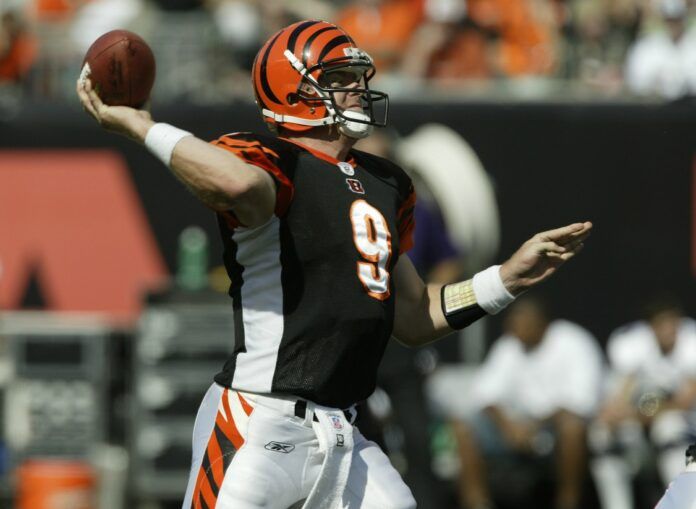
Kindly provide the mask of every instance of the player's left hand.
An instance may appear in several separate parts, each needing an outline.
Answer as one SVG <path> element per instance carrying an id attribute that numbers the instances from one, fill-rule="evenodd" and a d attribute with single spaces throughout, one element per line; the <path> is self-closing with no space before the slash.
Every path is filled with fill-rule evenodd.
<path id="1" fill-rule="evenodd" d="M 148 130 L 154 123 L 149 112 L 145 110 L 139 110 L 125 106 L 109 106 L 104 103 L 93 88 L 90 79 L 78 79 L 76 87 L 77 94 L 84 109 L 104 128 L 111 131 L 128 137 L 142 143 Z"/>
<path id="2" fill-rule="evenodd" d="M 584 241 L 588 237 L 593 226 L 589 221 L 570 225 L 537 234 L 527 241 L 501 266 L 500 275 L 505 286 L 510 293 L 517 295 L 550 277 L 559 267 L 579 253 L 584 246 Z"/>

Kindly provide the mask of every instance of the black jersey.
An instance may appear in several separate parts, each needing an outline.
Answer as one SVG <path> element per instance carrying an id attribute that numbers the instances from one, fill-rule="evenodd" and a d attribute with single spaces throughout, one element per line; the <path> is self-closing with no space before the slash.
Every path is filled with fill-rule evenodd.
<path id="1" fill-rule="evenodd" d="M 348 162 L 341 162 L 286 139 L 236 132 L 216 140 L 214 144 L 269 172 L 276 181 L 277 193 L 275 214 L 266 224 L 251 229 L 239 224 L 232 212 L 218 213 L 218 222 L 225 247 L 224 260 L 231 281 L 230 294 L 233 300 L 236 339 L 234 353 L 214 379 L 219 383 L 241 391 L 291 394 L 328 406 L 344 408 L 368 397 L 375 388 L 377 368 L 393 328 L 394 312 L 394 291 L 392 272 L 398 258 L 412 243 L 414 192 L 410 179 L 401 168 L 382 158 L 352 149 Z"/>

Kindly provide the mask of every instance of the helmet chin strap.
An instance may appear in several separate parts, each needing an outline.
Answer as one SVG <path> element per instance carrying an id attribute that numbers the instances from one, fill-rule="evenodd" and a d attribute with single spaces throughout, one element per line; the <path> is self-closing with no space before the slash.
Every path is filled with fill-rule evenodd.
<path id="1" fill-rule="evenodd" d="M 337 120 L 338 128 L 339 132 L 348 137 L 356 139 L 361 139 L 367 137 L 373 132 L 374 126 L 366 123 L 347 120 L 339 117 Z M 352 110 L 343 110 L 343 116 L 349 118 L 366 121 L 370 121 L 370 117 L 364 112 Z"/>
<path id="2" fill-rule="evenodd" d="M 344 110 L 341 117 L 339 116 L 329 95 L 323 92 L 315 81 L 313 77 L 309 76 L 308 78 L 318 96 L 322 98 L 332 123 L 336 124 L 340 133 L 348 137 L 355 139 L 361 139 L 367 137 L 373 132 L 374 126 L 363 122 L 356 122 L 349 120 L 351 118 L 364 121 L 370 121 L 370 117 L 362 111 L 348 110 Z"/>

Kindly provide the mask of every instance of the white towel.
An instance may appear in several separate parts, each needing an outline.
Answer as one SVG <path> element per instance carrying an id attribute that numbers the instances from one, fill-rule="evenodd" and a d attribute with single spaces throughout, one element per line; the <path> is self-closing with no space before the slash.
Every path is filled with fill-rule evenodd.
<path id="1" fill-rule="evenodd" d="M 325 455 L 319 475 L 308 497 L 303 505 L 303 509 L 340 509 L 342 505 L 342 497 L 350 472 L 353 444 L 353 428 L 341 410 L 314 405 L 309 407 L 307 411 L 313 411 L 319 421 L 311 423 L 318 438 L 320 451 L 325 451 Z"/>

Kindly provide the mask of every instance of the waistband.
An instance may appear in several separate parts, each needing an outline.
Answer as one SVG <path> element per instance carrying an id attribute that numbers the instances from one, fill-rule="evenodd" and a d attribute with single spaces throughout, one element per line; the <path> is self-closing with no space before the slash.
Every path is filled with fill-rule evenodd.
<path id="1" fill-rule="evenodd" d="M 315 403 L 311 401 L 293 396 L 282 394 L 260 394 L 249 392 L 237 391 L 247 400 L 254 405 L 260 405 L 275 410 L 280 413 L 289 417 L 298 417 L 304 420 L 305 426 L 311 426 L 313 422 L 317 422 L 317 418 L 314 413 Z M 351 405 L 349 408 L 335 410 L 342 412 L 346 419 L 350 424 L 354 424 L 358 416 L 358 409 L 357 405 Z"/>
<path id="2" fill-rule="evenodd" d="M 319 422 L 314 411 L 316 404 L 308 400 L 287 395 L 270 395 L 244 392 L 238 391 L 242 396 L 253 404 L 271 408 L 286 416 L 304 419 L 304 424 L 311 427 L 312 422 Z M 345 409 L 335 409 L 342 412 L 349 423 L 354 424 L 358 414 L 357 406 L 353 405 Z"/>
<path id="3" fill-rule="evenodd" d="M 313 421 L 318 423 L 318 419 L 310 409 L 308 405 L 308 401 L 304 400 L 298 399 L 295 404 L 294 413 L 296 417 L 307 419 L 310 412 L 311 412 Z M 341 410 L 347 420 L 351 425 L 354 424 L 358 414 L 358 410 L 357 405 L 352 405 L 351 407 Z"/>

